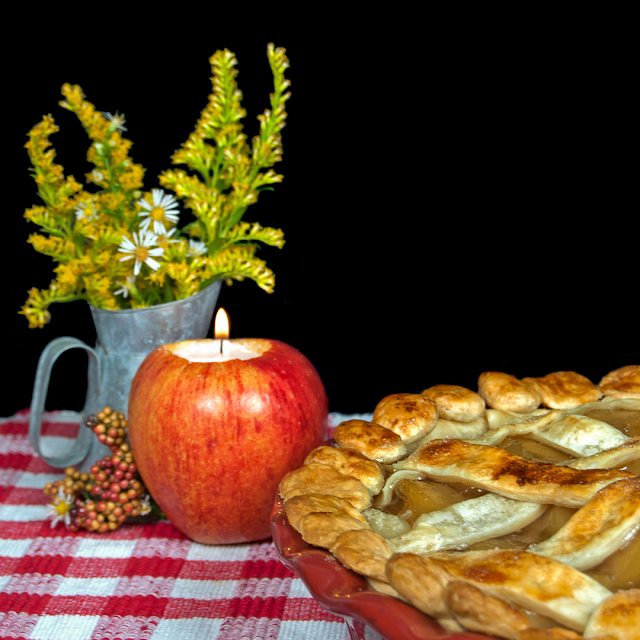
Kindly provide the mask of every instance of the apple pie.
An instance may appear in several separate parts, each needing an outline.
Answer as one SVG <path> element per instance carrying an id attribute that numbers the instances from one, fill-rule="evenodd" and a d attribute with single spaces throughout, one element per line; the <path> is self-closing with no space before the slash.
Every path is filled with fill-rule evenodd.
<path id="1" fill-rule="evenodd" d="M 381 399 L 371 421 L 349 420 L 338 425 L 332 442 L 310 452 L 303 466 L 284 477 L 279 489 L 289 523 L 309 544 L 326 549 L 348 568 L 364 576 L 375 590 L 397 597 L 437 620 L 446 630 L 478 632 L 509 640 L 544 640 L 592 638 L 603 640 L 640 640 L 640 367 L 633 365 L 606 374 L 598 386 L 576 372 L 555 372 L 542 377 L 518 379 L 508 373 L 486 372 L 480 375 L 477 392 L 454 385 L 435 385 L 418 394 L 394 394 Z"/>

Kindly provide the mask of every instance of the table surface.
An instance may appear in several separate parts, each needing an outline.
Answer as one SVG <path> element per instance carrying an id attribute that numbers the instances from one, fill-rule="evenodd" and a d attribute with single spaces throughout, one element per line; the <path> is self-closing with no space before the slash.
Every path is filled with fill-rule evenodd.
<path id="1" fill-rule="evenodd" d="M 41 491 L 46 483 L 64 477 L 63 472 L 46 464 L 31 448 L 28 436 L 29 411 L 25 410 L 9 418 L 0 418 L 0 639 L 77 640 L 119 639 L 188 640 L 276 639 L 281 640 L 347 640 L 350 636 L 344 620 L 320 608 L 300 579 L 282 565 L 271 542 L 212 546 L 192 542 L 166 521 L 141 524 L 126 524 L 109 534 L 71 533 L 61 523 L 53 529 L 46 509 L 50 498 Z M 43 423 L 44 451 L 66 450 L 81 418 L 74 412 L 56 411 L 45 413 Z"/>

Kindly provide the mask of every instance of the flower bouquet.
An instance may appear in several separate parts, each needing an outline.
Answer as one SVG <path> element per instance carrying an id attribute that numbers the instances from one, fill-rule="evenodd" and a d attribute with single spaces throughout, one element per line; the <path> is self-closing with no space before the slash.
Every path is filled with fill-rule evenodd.
<path id="1" fill-rule="evenodd" d="M 31 289 L 22 311 L 32 328 L 44 326 L 50 319 L 49 307 L 52 303 L 83 299 L 98 308 L 113 309 L 141 308 L 190 297 L 217 279 L 232 280 L 252 279 L 263 289 L 271 293 L 275 281 L 273 272 L 256 256 L 257 242 L 281 248 L 284 244 L 283 231 L 241 221 L 248 206 L 256 202 L 260 192 L 283 179 L 270 168 L 282 157 L 281 133 L 287 115 L 284 106 L 290 95 L 284 73 L 289 65 L 284 49 L 268 45 L 267 54 L 274 80 L 269 109 L 259 116 L 260 130 L 249 146 L 241 121 L 246 114 L 241 105 L 242 95 L 236 84 L 236 57 L 228 50 L 217 51 L 211 58 L 213 90 L 192 134 L 172 158 L 173 165 L 185 165 L 186 169 L 168 170 L 159 175 L 160 188 L 142 192 L 145 169 L 129 157 L 131 142 L 123 137 L 125 116 L 101 112 L 88 102 L 79 86 L 63 85 L 61 106 L 75 113 L 92 141 L 86 158 L 95 166 L 85 179 L 95 188 L 88 190 L 54 163 L 55 154 L 48 137 L 59 129 L 49 114 L 30 131 L 26 146 L 33 167 L 32 173 L 44 204 L 27 209 L 24 216 L 43 230 L 27 239 L 36 250 L 52 257 L 56 263 L 54 279 L 47 290 Z M 192 211 L 193 220 L 179 229 L 179 202 Z"/>

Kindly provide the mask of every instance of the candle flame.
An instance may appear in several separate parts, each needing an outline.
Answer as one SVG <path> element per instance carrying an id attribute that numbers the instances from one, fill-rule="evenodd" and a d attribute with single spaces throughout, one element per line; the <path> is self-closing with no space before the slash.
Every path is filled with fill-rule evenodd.
<path id="1" fill-rule="evenodd" d="M 217 312 L 214 323 L 214 337 L 217 339 L 228 339 L 230 335 L 230 323 L 228 315 L 224 308 L 221 307 Z"/>

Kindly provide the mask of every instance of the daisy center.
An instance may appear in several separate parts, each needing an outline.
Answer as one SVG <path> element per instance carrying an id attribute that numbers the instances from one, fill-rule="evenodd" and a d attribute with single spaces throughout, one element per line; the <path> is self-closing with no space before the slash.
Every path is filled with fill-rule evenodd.
<path id="1" fill-rule="evenodd" d="M 71 510 L 71 505 L 66 502 L 62 501 L 56 504 L 54 508 L 55 508 L 55 510 L 59 515 L 63 516 Z"/>
<path id="2" fill-rule="evenodd" d="M 147 247 L 141 246 L 137 246 L 134 253 L 135 260 L 141 263 L 145 262 L 149 256 L 149 251 Z"/>
<path id="3" fill-rule="evenodd" d="M 149 214 L 150 218 L 151 218 L 156 221 L 161 221 L 164 219 L 165 213 L 164 208 L 159 206 L 154 206 L 151 210 Z"/>

